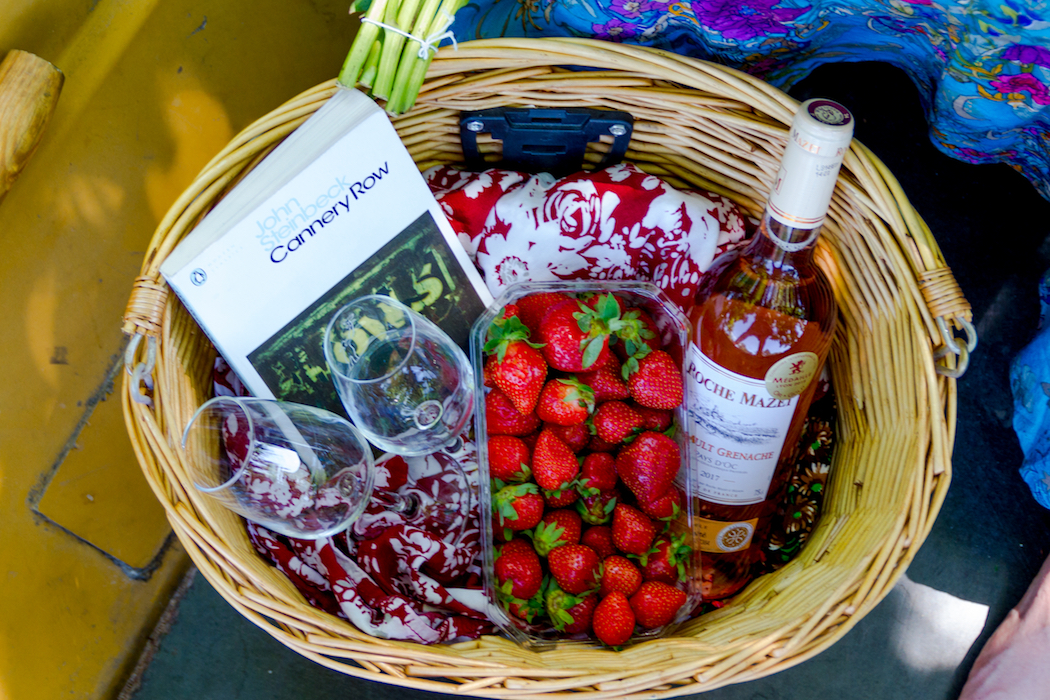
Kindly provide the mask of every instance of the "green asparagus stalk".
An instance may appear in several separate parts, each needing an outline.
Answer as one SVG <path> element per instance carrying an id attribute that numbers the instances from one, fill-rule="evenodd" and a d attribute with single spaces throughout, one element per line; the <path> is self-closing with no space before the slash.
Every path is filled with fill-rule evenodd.
<path id="1" fill-rule="evenodd" d="M 388 104 L 387 110 L 393 114 L 400 114 L 411 109 L 423 83 L 433 55 L 428 53 L 425 59 L 420 59 L 417 54 L 407 58 L 403 62 L 402 67 L 395 82 L 396 88 L 390 100 L 394 105 Z M 441 33 L 449 23 L 449 18 L 454 17 L 456 11 L 464 5 L 467 0 L 441 0 L 436 14 L 432 15 L 428 27 L 424 28 L 422 36 L 429 38 Z"/>
<path id="2" fill-rule="evenodd" d="M 363 86 L 375 99 L 386 100 L 385 109 L 392 114 L 401 114 L 413 106 L 432 58 L 432 52 L 426 50 L 424 58 L 419 57 L 421 42 L 441 33 L 455 13 L 468 0 L 370 0 L 354 0 L 350 11 L 364 11 L 370 21 L 362 23 L 339 75 L 338 82 L 346 87 Z M 376 23 L 395 28 L 412 36 L 411 41 L 398 31 L 390 31 Z"/>
<path id="3" fill-rule="evenodd" d="M 381 40 L 374 43 L 362 70 L 358 80 L 358 84 L 365 88 L 370 89 L 374 83 L 377 75 L 379 58 L 381 53 L 382 45 Z"/>
<path id="4" fill-rule="evenodd" d="M 375 24 L 362 22 L 337 79 L 340 84 L 347 87 L 355 87 L 358 83 L 365 65 L 377 42 L 382 42 L 381 27 Z M 382 22 L 388 0 L 373 0 L 367 9 L 366 17 L 375 21 Z M 361 7 L 361 3 L 356 2 L 350 7 L 353 12 Z"/>
<path id="5" fill-rule="evenodd" d="M 400 61 L 406 39 L 402 34 L 386 31 L 379 63 L 377 77 L 372 89 L 373 96 L 382 99 L 388 99 L 393 87 L 398 65 Z M 401 0 L 400 4 L 394 4 L 388 5 L 386 24 L 407 32 L 412 27 L 420 4 L 420 0 Z"/>
<path id="6" fill-rule="evenodd" d="M 397 65 L 396 73 L 392 82 L 392 89 L 388 99 L 387 108 L 392 114 L 398 114 L 402 112 L 400 105 L 404 100 L 403 94 L 405 87 L 404 82 L 408 77 L 417 63 L 429 63 L 431 56 L 428 51 L 424 54 L 425 58 L 420 58 L 421 43 L 417 41 L 409 41 L 403 49 Z M 431 27 L 434 23 L 435 14 L 442 0 L 424 0 L 410 32 L 414 36 L 425 41 L 430 35 Z"/>

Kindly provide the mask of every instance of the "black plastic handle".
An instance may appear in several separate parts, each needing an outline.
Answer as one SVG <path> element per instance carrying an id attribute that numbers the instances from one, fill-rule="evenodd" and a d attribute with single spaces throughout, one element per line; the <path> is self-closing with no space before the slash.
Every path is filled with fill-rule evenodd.
<path id="1" fill-rule="evenodd" d="M 503 142 L 503 156 L 500 168 L 534 173 L 545 172 L 560 176 L 581 170 L 587 145 L 605 136 L 613 136 L 612 147 L 602 160 L 600 168 L 620 163 L 626 152 L 633 129 L 633 117 L 626 112 L 585 108 L 549 109 L 501 107 L 492 109 L 462 113 L 460 121 L 461 140 L 467 167 L 473 170 L 481 170 L 496 165 L 484 162 L 477 145 L 477 134 L 486 133 Z"/>

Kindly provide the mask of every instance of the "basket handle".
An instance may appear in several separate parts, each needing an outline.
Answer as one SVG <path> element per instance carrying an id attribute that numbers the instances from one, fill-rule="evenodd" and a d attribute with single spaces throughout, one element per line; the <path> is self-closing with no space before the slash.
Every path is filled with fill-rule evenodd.
<path id="1" fill-rule="evenodd" d="M 899 217 L 899 222 L 907 231 L 909 244 L 902 247 L 908 258 L 918 287 L 936 329 L 930 328 L 935 370 L 938 374 L 954 379 L 960 378 L 967 369 L 970 355 L 977 345 L 978 335 L 972 320 L 972 310 L 944 257 L 931 230 L 915 209 L 911 207 L 900 183 L 885 164 L 867 147 L 854 140 L 853 148 L 867 157 L 863 161 L 872 167 L 872 174 L 884 186 L 885 208 L 886 215 Z M 961 332 L 965 341 L 961 346 L 955 332 Z"/>
<path id="2" fill-rule="evenodd" d="M 940 332 L 943 345 L 934 352 L 936 372 L 952 378 L 960 378 L 967 370 L 970 354 L 977 347 L 978 338 L 977 331 L 970 319 L 972 313 L 971 308 L 949 267 L 943 267 L 923 272 L 919 275 L 918 286 Z M 964 343 L 960 344 L 955 331 L 961 331 Z M 953 362 L 946 361 L 952 354 L 958 358 Z"/>
<path id="3" fill-rule="evenodd" d="M 135 279 L 130 297 L 124 314 L 122 331 L 131 338 L 126 348 L 124 361 L 126 370 L 132 379 L 130 395 L 133 400 L 152 407 L 153 375 L 156 359 L 158 341 L 161 329 L 161 321 L 168 294 L 168 287 L 149 276 L 140 276 Z M 145 358 L 138 361 L 141 342 L 144 337 L 147 341 Z"/>

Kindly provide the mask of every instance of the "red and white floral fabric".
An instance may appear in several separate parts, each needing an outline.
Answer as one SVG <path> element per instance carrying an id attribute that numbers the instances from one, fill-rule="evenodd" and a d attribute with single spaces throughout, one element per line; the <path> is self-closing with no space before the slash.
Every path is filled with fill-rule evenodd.
<path id="1" fill-rule="evenodd" d="M 476 498 L 471 499 L 473 514 L 458 545 L 447 544 L 434 530 L 411 525 L 389 508 L 390 494 L 413 495 L 423 504 L 436 500 L 446 474 L 439 456 L 407 458 L 388 454 L 378 461 L 372 502 L 347 533 L 317 540 L 301 540 L 280 535 L 248 521 L 248 534 L 257 552 L 286 575 L 311 605 L 343 618 L 371 636 L 430 644 L 477 637 L 494 630 L 485 613 L 487 606 L 480 566 L 480 532 Z M 221 358 L 216 363 L 214 381 L 216 395 L 244 395 L 244 387 Z M 477 491 L 477 458 L 473 443 L 464 441 L 463 448 L 452 456 L 460 462 Z"/>
<path id="2" fill-rule="evenodd" d="M 545 173 L 534 175 L 506 170 L 467 172 L 440 165 L 423 174 L 466 250 L 480 270 L 494 297 L 514 282 L 582 279 L 649 280 L 664 290 L 674 302 L 689 310 L 701 276 L 718 253 L 745 238 L 749 224 L 735 203 L 717 194 L 681 191 L 629 164 L 621 164 L 595 172 L 581 172 L 559 179 Z"/>
<path id="3" fill-rule="evenodd" d="M 479 562 L 479 534 L 476 523 L 457 546 L 449 543 L 432 531 L 402 522 L 397 515 L 383 508 L 384 494 L 440 475 L 424 474 L 433 468 L 427 457 L 409 460 L 395 456 L 381 461 L 374 503 L 348 534 L 315 540 L 301 540 L 279 536 L 262 527 L 248 523 L 248 532 L 255 549 L 289 578 L 312 605 L 349 620 L 360 630 L 376 637 L 430 644 L 477 637 L 494 629 L 485 613 L 487 605 Z"/>
<path id="4" fill-rule="evenodd" d="M 283 538 L 249 521 L 248 533 L 255 548 L 291 580 L 312 605 L 349 621 L 362 631 L 375 637 L 430 644 L 473 638 L 492 631 L 493 627 L 484 614 L 485 600 L 478 573 L 457 566 L 466 558 L 465 550 L 452 547 L 427 531 L 403 525 L 388 529 L 377 539 L 358 543 L 351 538 L 328 538 L 315 541 Z M 461 578 L 473 572 L 464 585 L 447 585 L 439 579 L 439 575 Z M 340 547 L 343 543 L 357 544 L 350 548 Z"/>

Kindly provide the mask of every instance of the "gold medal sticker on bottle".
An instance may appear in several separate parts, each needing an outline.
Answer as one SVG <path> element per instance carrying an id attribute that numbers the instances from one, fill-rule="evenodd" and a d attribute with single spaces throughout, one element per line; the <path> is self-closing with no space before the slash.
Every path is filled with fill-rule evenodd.
<path id="1" fill-rule="evenodd" d="M 750 546 L 757 522 L 757 518 L 745 521 L 730 522 L 710 520 L 697 517 L 694 521 L 694 530 L 701 551 L 713 553 L 728 553 L 742 550 Z"/>
<path id="2" fill-rule="evenodd" d="M 766 388 L 770 395 L 778 399 L 789 399 L 802 393 L 808 386 L 819 369 L 819 357 L 813 352 L 802 352 L 790 355 L 776 362 L 767 372 L 765 376 L 765 382 Z"/>

